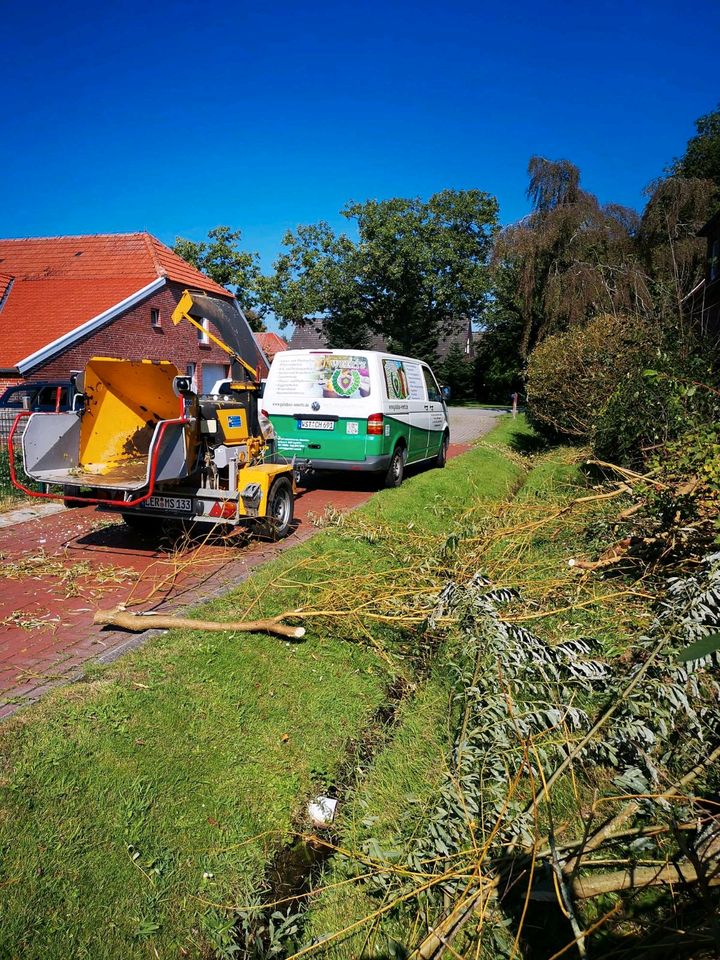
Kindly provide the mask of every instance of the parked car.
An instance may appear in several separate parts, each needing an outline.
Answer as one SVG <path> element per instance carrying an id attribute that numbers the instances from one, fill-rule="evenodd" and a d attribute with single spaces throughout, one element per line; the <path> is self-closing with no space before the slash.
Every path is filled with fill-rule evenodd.
<path id="1" fill-rule="evenodd" d="M 429 366 L 421 360 L 374 351 L 354 350 L 289 350 L 278 353 L 272 361 L 263 396 L 263 414 L 269 417 L 277 439 L 277 452 L 315 470 L 348 470 L 377 473 L 384 477 L 386 486 L 399 486 L 402 481 L 405 464 L 432 460 L 440 467 L 444 466 L 449 442 L 448 415 L 442 392 Z"/>
<path id="2" fill-rule="evenodd" d="M 28 381 L 7 388 L 0 397 L 0 410 L 26 410 L 46 412 L 54 412 L 58 406 L 58 390 L 60 391 L 59 402 L 59 411 L 65 411 L 70 410 L 75 392 L 73 384 L 67 379 L 66 381 Z"/>

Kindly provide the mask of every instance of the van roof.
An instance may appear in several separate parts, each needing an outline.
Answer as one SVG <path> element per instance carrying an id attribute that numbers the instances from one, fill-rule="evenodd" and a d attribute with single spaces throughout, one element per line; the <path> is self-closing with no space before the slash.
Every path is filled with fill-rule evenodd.
<path id="1" fill-rule="evenodd" d="M 313 355 L 345 355 L 352 354 L 366 356 L 372 356 L 419 363 L 429 366 L 427 362 L 418 358 L 395 354 L 385 351 L 381 351 L 349 347 L 351 348 L 305 349 L 290 349 L 277 354 L 274 360 L 296 354 Z"/>

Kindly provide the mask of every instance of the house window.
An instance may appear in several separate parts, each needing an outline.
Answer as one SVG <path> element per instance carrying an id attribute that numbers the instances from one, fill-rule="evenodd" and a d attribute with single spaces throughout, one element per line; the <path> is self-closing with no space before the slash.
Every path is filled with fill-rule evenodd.
<path id="1" fill-rule="evenodd" d="M 712 243 L 710 252 L 709 271 L 709 281 L 712 282 L 720 276 L 720 239 L 715 239 Z"/>
<path id="2" fill-rule="evenodd" d="M 159 308 L 152 307 L 150 311 L 151 326 L 156 328 L 161 327 L 161 323 L 160 312 Z"/>
<path id="3" fill-rule="evenodd" d="M 198 341 L 201 344 L 206 344 L 210 343 L 208 335 L 209 326 L 209 322 L 207 318 L 202 318 L 200 322 L 203 329 L 197 331 Z"/>
<path id="4" fill-rule="evenodd" d="M 196 369 L 197 366 L 195 362 L 188 362 L 186 365 L 186 374 L 191 380 L 191 388 L 193 392 L 197 392 Z"/>

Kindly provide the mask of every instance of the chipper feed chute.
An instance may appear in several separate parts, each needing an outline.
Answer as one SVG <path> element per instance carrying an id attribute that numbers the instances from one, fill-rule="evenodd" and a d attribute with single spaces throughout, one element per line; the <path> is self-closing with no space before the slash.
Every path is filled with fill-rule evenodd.
<path id="1" fill-rule="evenodd" d="M 85 410 L 81 417 L 75 411 L 63 414 L 32 414 L 22 439 L 25 472 L 37 481 L 68 486 L 133 491 L 148 485 L 152 476 L 156 482 L 185 478 L 192 471 L 196 447 L 187 431 L 187 424 L 182 418 L 182 403 L 173 390 L 173 380 L 179 372 L 173 363 L 94 358 L 87 365 L 84 378 Z"/>

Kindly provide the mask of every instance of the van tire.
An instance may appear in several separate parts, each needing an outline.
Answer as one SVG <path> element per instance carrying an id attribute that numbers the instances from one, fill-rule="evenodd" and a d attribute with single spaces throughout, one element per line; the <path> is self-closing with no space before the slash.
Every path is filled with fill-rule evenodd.
<path id="1" fill-rule="evenodd" d="M 294 499 L 291 481 L 285 476 L 280 476 L 271 486 L 268 496 L 266 517 L 262 522 L 262 535 L 268 539 L 274 541 L 281 540 L 287 536 L 292 526 L 294 511 Z"/>
<path id="2" fill-rule="evenodd" d="M 444 468 L 446 464 L 449 444 L 449 435 L 447 431 L 445 431 L 436 457 L 435 464 L 436 468 Z"/>
<path id="3" fill-rule="evenodd" d="M 406 455 L 406 448 L 399 443 L 394 451 L 384 479 L 384 486 L 387 488 L 396 488 L 400 486 L 403 480 Z"/>

